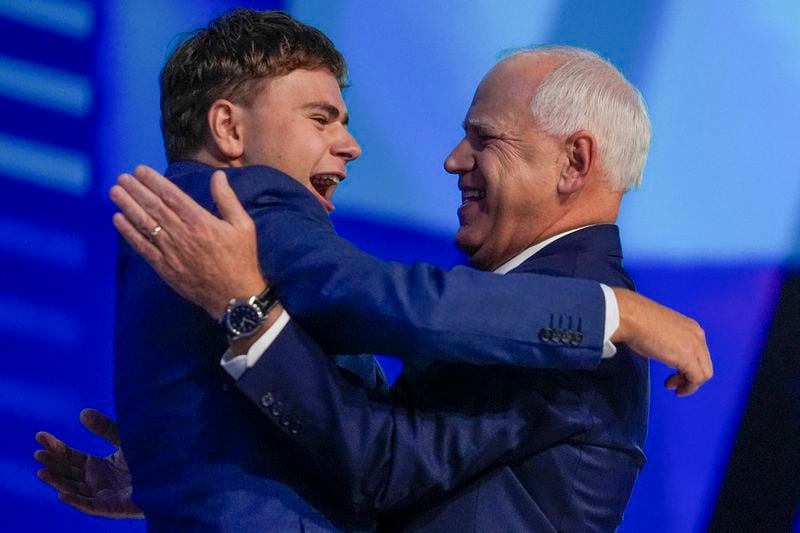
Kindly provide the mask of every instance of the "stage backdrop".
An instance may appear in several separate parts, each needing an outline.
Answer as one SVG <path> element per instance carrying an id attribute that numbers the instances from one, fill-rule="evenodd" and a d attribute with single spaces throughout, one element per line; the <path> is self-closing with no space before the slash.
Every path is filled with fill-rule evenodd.
<path id="1" fill-rule="evenodd" d="M 622 531 L 705 531 L 713 517 L 733 512 L 719 491 L 740 478 L 728 473 L 731 456 L 748 402 L 791 257 L 800 255 L 800 174 L 796 162 L 800 83 L 800 4 L 792 0 L 749 3 L 673 1 L 431 1 L 382 2 L 333 0 L 314 2 L 237 2 L 239 6 L 282 8 L 328 33 L 350 63 L 352 86 L 345 92 L 354 131 L 365 151 L 337 193 L 336 227 L 364 248 L 386 258 L 451 265 L 462 260 L 451 244 L 459 198 L 455 178 L 443 172 L 442 161 L 461 136 L 461 123 L 477 83 L 504 50 L 533 44 L 558 43 L 590 47 L 613 61 L 643 92 L 653 120 L 654 140 L 642 188 L 626 197 L 620 222 L 626 261 L 642 292 L 697 318 L 706 329 L 715 363 L 716 378 L 693 397 L 678 400 L 661 388 L 666 369 L 654 364 L 648 463 L 638 482 Z M 0 126 L 0 263 L 0 327 L 6 361 L 0 379 L 0 407 L 6 428 L 0 450 L 0 509 L 26 530 L 144 531 L 142 522 L 90 519 L 56 502 L 53 492 L 35 479 L 33 433 L 44 428 L 95 452 L 108 451 L 80 429 L 76 414 L 86 405 L 112 412 L 111 389 L 113 282 L 116 243 L 106 191 L 118 173 L 143 162 L 162 169 L 165 163 L 158 126 L 158 73 L 178 34 L 203 24 L 234 4 L 223 0 L 166 1 L 0 0 L 0 98 L 7 112 Z M 770 383 L 796 400 L 800 378 L 779 366 Z M 791 524 L 796 509 L 795 484 L 788 482 L 770 497 L 790 501 L 782 509 Z"/>

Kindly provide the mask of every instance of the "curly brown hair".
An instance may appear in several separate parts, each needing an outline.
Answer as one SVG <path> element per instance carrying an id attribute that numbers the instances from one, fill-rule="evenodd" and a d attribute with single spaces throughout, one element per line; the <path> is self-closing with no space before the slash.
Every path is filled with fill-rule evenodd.
<path id="1" fill-rule="evenodd" d="M 327 68 L 343 88 L 347 81 L 347 66 L 342 55 L 321 31 L 297 21 L 284 12 L 234 9 L 213 20 L 206 27 L 184 35 L 161 71 L 161 128 L 168 162 L 192 158 L 202 146 L 208 133 L 206 116 L 211 105 L 217 99 L 224 98 L 243 106 L 249 105 L 261 88 L 261 81 L 267 78 L 284 75 L 298 69 Z"/>

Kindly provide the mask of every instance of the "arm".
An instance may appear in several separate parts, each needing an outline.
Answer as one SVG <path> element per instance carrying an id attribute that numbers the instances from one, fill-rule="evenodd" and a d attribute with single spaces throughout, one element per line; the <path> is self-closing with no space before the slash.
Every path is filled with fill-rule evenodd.
<path id="1" fill-rule="evenodd" d="M 267 191 L 257 166 L 231 173 L 235 194 L 221 171 L 212 176 L 212 194 L 224 219 L 215 218 L 151 168 L 137 167 L 136 176 L 122 176 L 110 195 L 123 212 L 113 218 L 118 230 L 176 291 L 218 317 L 226 301 L 239 290 L 237 279 L 257 284 L 258 266 L 246 259 L 255 253 L 255 225 L 236 200 L 237 193 L 258 220 L 261 265 L 287 308 L 332 353 L 364 352 L 430 354 L 430 346 L 437 346 L 436 358 L 477 363 L 510 363 L 535 367 L 593 368 L 601 359 L 604 308 L 600 286 L 594 282 L 541 276 L 500 276 L 459 268 L 446 272 L 427 265 L 403 266 L 374 259 L 335 235 L 324 212 L 299 184 L 277 172 L 269 177 L 275 181 Z M 615 289 L 620 305 L 620 328 L 612 339 L 679 370 L 666 384 L 681 394 L 692 393 L 714 373 L 702 330 L 695 322 L 630 291 Z M 556 346 L 539 340 L 540 331 L 550 325 L 551 315 L 581 321 L 582 337 L 579 347 Z M 154 243 L 147 240 L 137 228 L 152 228 L 156 219 L 165 229 Z"/>
<path id="2" fill-rule="evenodd" d="M 312 339 L 295 323 L 291 321 L 260 359 L 237 380 L 237 387 L 257 405 L 267 418 L 305 451 L 307 458 L 337 481 L 337 486 L 358 510 L 390 511 L 402 508 L 453 489 L 489 468 L 536 452 L 586 429 L 586 413 L 555 412 L 549 402 L 528 390 L 519 393 L 506 411 L 489 413 L 442 412 L 416 408 L 368 390 L 356 379 L 337 368 Z"/>
<path id="3" fill-rule="evenodd" d="M 402 356 L 407 354 L 480 364 L 515 364 L 536 367 L 591 368 L 599 363 L 603 346 L 604 298 L 598 283 L 542 276 L 500 276 L 463 267 L 447 271 L 421 263 L 410 266 L 382 261 L 363 252 L 336 234 L 326 214 L 302 186 L 284 175 L 263 176 L 264 168 L 251 167 L 229 172 L 234 189 L 253 215 L 256 225 L 243 211 L 234 218 L 246 233 L 258 228 L 258 247 L 262 270 L 288 312 L 318 340 L 327 352 L 341 354 L 379 352 Z M 155 208 L 149 219 L 131 223 L 120 214 L 114 218 L 119 230 L 174 288 L 218 317 L 232 292 L 240 291 L 237 279 L 259 277 L 258 266 L 246 259 L 222 269 L 224 259 L 243 255 L 219 250 L 216 243 L 229 241 L 230 232 L 215 234 L 219 221 L 153 171 L 139 172 L 139 179 L 128 177 L 112 190 L 112 198 L 132 219 Z M 541 341 L 540 331 L 560 321 L 581 330 L 574 343 Z M 225 212 L 223 197 L 236 198 L 220 173 L 211 181 L 218 207 Z M 152 243 L 135 228 L 154 227 L 156 219 L 163 230 Z M 157 195 L 149 191 L 157 182 L 162 188 Z M 213 225 L 201 229 L 196 223 Z M 217 265 L 214 269 L 199 263 Z"/>

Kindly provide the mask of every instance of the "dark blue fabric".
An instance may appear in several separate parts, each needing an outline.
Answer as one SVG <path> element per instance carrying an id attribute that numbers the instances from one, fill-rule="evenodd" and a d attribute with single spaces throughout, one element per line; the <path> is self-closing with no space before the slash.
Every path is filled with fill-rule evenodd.
<path id="1" fill-rule="evenodd" d="M 228 345 L 223 331 L 203 310 L 179 298 L 132 249 L 123 243 L 119 253 L 115 374 L 115 399 L 122 442 L 133 476 L 135 501 L 145 511 L 150 529 L 169 531 L 199 530 L 208 531 L 300 531 L 352 529 L 371 529 L 372 517 L 360 520 L 341 503 L 333 481 L 318 474 L 297 452 L 297 445 L 263 419 L 259 411 L 234 388 L 218 361 Z M 210 168 L 194 164 L 171 165 L 167 175 L 207 208 L 213 207 L 209 191 Z M 260 170 L 261 185 L 267 187 L 276 171 Z"/>
<path id="2" fill-rule="evenodd" d="M 482 369 L 473 366 L 437 363 L 421 370 L 410 369 L 398 384 L 410 398 L 414 398 L 426 409 L 456 409 L 468 412 L 496 414 L 513 407 L 518 401 L 512 392 L 527 389 L 575 431 L 568 435 L 561 426 L 555 426 L 556 434 L 546 422 L 532 438 L 543 439 L 542 433 L 550 433 L 550 445 L 520 459 L 491 469 L 455 493 L 386 517 L 382 524 L 412 531 L 474 530 L 517 531 L 613 531 L 620 523 L 636 478 L 644 463 L 643 445 L 646 434 L 649 408 L 649 366 L 647 360 L 621 344 L 615 357 L 603 361 L 595 371 L 530 370 L 501 367 Z M 559 239 L 525 262 L 509 276 L 524 276 L 534 272 L 596 280 L 611 286 L 635 288 L 623 267 L 617 226 L 603 225 L 584 229 Z"/>
<path id="3" fill-rule="evenodd" d="M 408 364 L 390 396 L 380 396 L 341 374 L 299 326 L 292 324 L 254 367 L 239 380 L 237 386 L 257 404 L 265 395 L 282 401 L 281 413 L 296 431 L 283 431 L 309 453 L 309 458 L 336 479 L 361 512 L 372 510 L 381 512 L 381 529 L 432 531 L 611 531 L 618 525 L 644 458 L 642 448 L 647 426 L 649 387 L 648 362 L 621 345 L 615 358 L 603 361 L 595 371 L 532 369 L 498 365 L 486 366 L 439 361 L 426 364 Z M 514 281 L 542 272 L 559 276 L 582 276 L 615 286 L 634 287 L 622 266 L 617 227 L 598 226 L 575 232 L 550 245 L 506 277 Z M 330 325 L 357 334 L 359 329 L 340 322 Z M 278 417 L 263 408 L 268 418 L 281 427 Z"/>
<path id="4" fill-rule="evenodd" d="M 281 414 L 270 425 L 252 404 L 227 386 L 228 380 L 218 361 L 226 346 L 224 335 L 210 317 L 172 292 L 132 250 L 122 244 L 119 257 L 115 392 L 121 436 L 134 479 L 134 498 L 148 516 L 151 529 L 195 528 L 242 531 L 250 530 L 353 529 L 370 527 L 372 506 L 353 506 L 351 494 L 341 490 L 342 480 L 330 475 L 325 467 L 307 459 L 289 435 L 300 427 Z M 261 264 L 289 312 L 318 338 L 327 353 L 418 353 L 433 358 L 489 363 L 508 362 L 537 366 L 575 368 L 596 368 L 600 357 L 604 309 L 602 294 L 597 284 L 533 276 L 510 278 L 459 268 L 449 272 L 420 264 L 409 267 L 379 261 L 364 254 L 336 236 L 323 209 L 304 188 L 287 176 L 263 166 L 227 170 L 231 184 L 258 224 Z M 209 190 L 210 167 L 190 162 L 171 165 L 167 175 L 204 206 L 213 208 Z M 583 323 L 584 343 L 558 353 L 553 346 L 537 341 L 537 332 L 556 317 Z M 361 358 L 342 378 L 374 384 L 381 374 L 373 358 Z M 271 404 L 269 411 L 282 413 L 283 407 Z M 571 294 L 570 302 L 562 302 L 561 294 Z"/>
<path id="5" fill-rule="evenodd" d="M 324 210 L 304 187 L 287 176 L 271 180 L 269 188 L 264 187 L 262 174 L 266 168 L 254 166 L 232 172 L 230 182 L 257 223 L 262 267 L 286 308 L 329 354 L 380 353 L 402 357 L 413 355 L 415 362 L 423 358 L 488 364 L 501 363 L 543 368 L 596 368 L 602 353 L 604 318 L 604 298 L 597 282 L 534 275 L 512 278 L 460 266 L 448 271 L 423 263 L 408 265 L 382 261 L 363 252 L 336 234 Z M 576 346 L 558 346 L 540 341 L 539 331 L 555 321 L 571 322 L 582 331 L 582 341 Z"/>

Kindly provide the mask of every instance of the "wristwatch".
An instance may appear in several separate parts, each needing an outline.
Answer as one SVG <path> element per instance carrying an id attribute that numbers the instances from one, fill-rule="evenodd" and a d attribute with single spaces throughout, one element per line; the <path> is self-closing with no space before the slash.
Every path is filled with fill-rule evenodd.
<path id="1" fill-rule="evenodd" d="M 271 309 L 278 304 L 278 300 L 268 286 L 263 292 L 247 299 L 231 299 L 224 314 L 219 320 L 229 337 L 234 340 L 252 335 L 266 320 Z"/>

